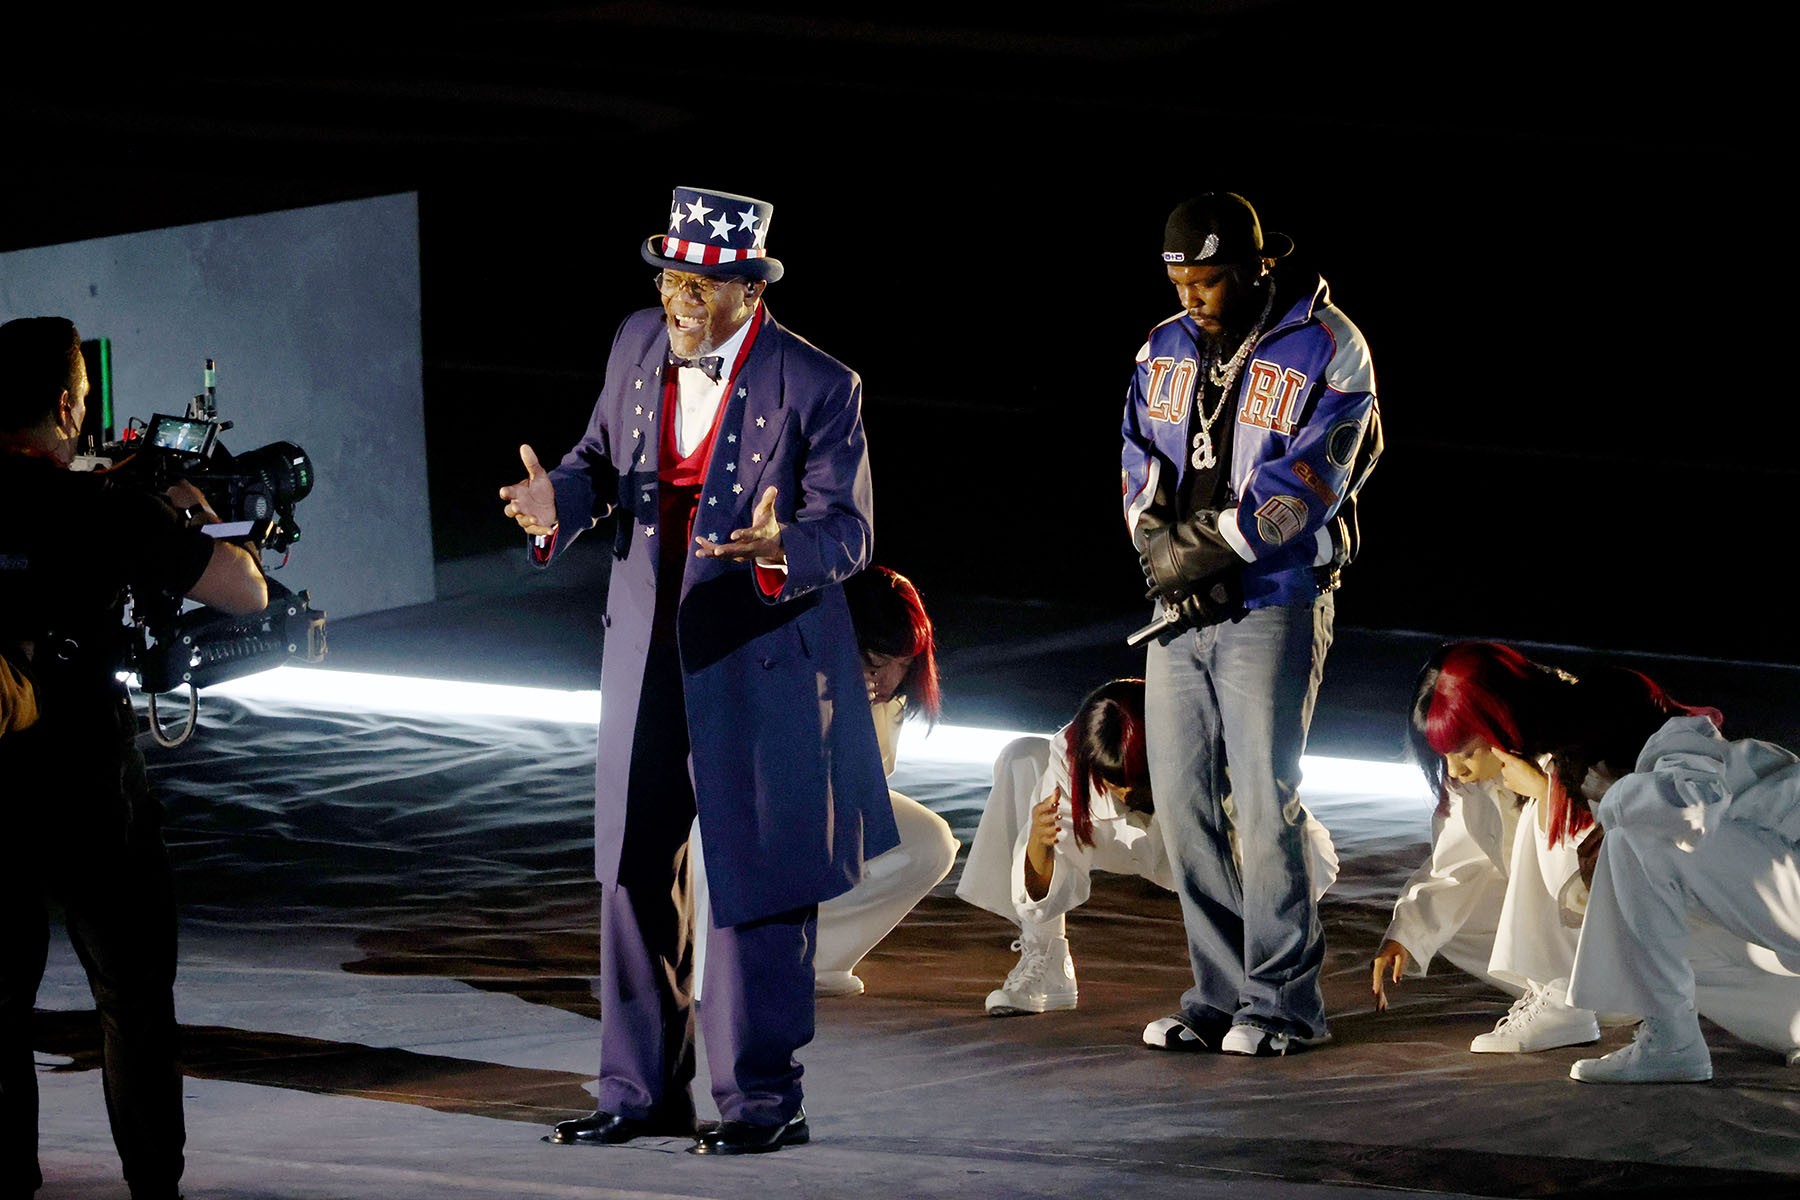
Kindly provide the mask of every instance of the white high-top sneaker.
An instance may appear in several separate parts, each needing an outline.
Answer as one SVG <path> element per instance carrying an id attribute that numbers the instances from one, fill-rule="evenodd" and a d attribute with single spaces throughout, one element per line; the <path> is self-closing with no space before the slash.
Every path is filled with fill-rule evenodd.
<path id="1" fill-rule="evenodd" d="M 1595 1083 L 1651 1083 L 1700 1082 L 1712 1079 L 1710 1055 L 1701 1032 L 1696 1014 L 1692 1010 L 1645 1017 L 1630 1044 L 1601 1058 L 1577 1060 L 1570 1068 L 1570 1077 L 1579 1081 Z"/>
<path id="2" fill-rule="evenodd" d="M 1592 1043 L 1600 1037 L 1597 1019 L 1592 1011 L 1569 1006 L 1566 1002 L 1566 985 L 1560 980 L 1547 985 L 1532 984 L 1501 1019 L 1493 1031 L 1477 1036 L 1470 1044 L 1471 1051 L 1477 1053 L 1525 1053 L 1565 1046 Z"/>
<path id="3" fill-rule="evenodd" d="M 1078 984 L 1066 937 L 1045 938 L 1023 933 L 1011 946 L 1020 953 L 1020 959 L 1000 988 L 991 991 L 984 1002 L 989 1016 L 1013 1016 L 1076 1008 Z"/>

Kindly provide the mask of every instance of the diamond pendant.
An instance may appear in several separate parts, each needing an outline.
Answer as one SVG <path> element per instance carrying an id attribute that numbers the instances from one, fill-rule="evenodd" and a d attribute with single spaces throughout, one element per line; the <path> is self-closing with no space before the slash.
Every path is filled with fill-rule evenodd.
<path id="1" fill-rule="evenodd" d="M 1218 463 L 1209 429 L 1203 426 L 1193 437 L 1194 452 L 1191 458 L 1191 466 L 1198 470 L 1210 469 Z"/>

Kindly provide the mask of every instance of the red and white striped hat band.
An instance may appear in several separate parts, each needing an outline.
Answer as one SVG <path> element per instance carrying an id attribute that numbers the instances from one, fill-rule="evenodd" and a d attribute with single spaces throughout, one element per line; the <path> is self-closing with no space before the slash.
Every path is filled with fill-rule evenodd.
<path id="1" fill-rule="evenodd" d="M 662 239 L 663 257 L 698 264 L 719 264 L 766 257 L 766 250 L 762 248 L 736 249 L 687 241 L 666 235 Z"/>

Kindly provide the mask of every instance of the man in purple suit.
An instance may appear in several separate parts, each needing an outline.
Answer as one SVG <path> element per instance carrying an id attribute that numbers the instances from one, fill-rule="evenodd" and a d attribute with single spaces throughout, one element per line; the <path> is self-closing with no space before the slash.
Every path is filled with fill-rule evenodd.
<path id="1" fill-rule="evenodd" d="M 698 815 L 713 910 L 699 1020 L 722 1122 L 698 1132 L 694 1153 L 758 1153 L 809 1140 L 795 1052 L 813 1037 L 813 962 L 817 904 L 850 889 L 867 859 L 898 843 L 852 625 L 839 584 L 870 561 L 871 492 L 857 374 L 775 323 L 763 299 L 784 268 L 765 252 L 772 205 L 745 196 L 676 188 L 668 231 L 643 243 L 663 304 L 627 317 L 611 345 L 604 387 L 582 440 L 547 474 L 529 446 L 520 447 L 528 477 L 499 493 L 545 564 L 606 517 L 614 522 L 603 666 L 596 800 L 596 875 L 602 885 L 601 1054 L 596 1113 L 558 1125 L 546 1140 L 559 1144 L 612 1145 L 643 1136 L 694 1136 L 693 908 L 686 883 L 689 827 Z"/>

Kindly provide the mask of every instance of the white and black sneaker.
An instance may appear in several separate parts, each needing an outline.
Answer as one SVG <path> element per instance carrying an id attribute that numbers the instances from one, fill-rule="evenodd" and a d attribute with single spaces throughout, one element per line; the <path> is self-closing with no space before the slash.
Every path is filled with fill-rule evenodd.
<path id="1" fill-rule="evenodd" d="M 1239 1023 L 1231 1026 L 1220 1042 L 1221 1053 L 1244 1056 L 1263 1057 L 1284 1056 L 1291 1052 L 1325 1043 L 1330 1040 L 1330 1033 L 1308 1038 L 1300 1035 L 1269 1031 L 1253 1025 Z"/>
<path id="2" fill-rule="evenodd" d="M 1011 945 L 1021 958 L 1001 986 L 988 994 L 985 1003 L 987 1014 L 995 1017 L 1034 1014 L 1054 1010 L 1075 1009 L 1078 993 L 1075 971 L 1066 937 L 1043 939 L 1023 934 Z"/>
<path id="3" fill-rule="evenodd" d="M 1151 1021 L 1143 1030 L 1142 1039 L 1145 1044 L 1158 1050 L 1191 1053 L 1217 1050 L 1222 1036 L 1229 1023 L 1226 1019 L 1211 1022 L 1194 1020 L 1182 1012 Z"/>

